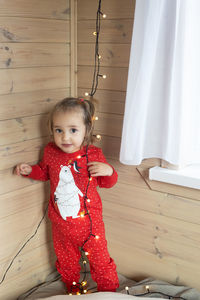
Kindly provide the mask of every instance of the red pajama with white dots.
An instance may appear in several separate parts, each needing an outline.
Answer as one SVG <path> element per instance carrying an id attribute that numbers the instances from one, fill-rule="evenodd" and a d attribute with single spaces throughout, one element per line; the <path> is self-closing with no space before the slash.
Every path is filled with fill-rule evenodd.
<path id="1" fill-rule="evenodd" d="M 68 154 L 59 149 L 54 143 L 50 143 L 45 147 L 42 161 L 37 165 L 32 166 L 32 172 L 28 177 L 33 179 L 45 181 L 50 179 L 51 191 L 48 214 L 52 224 L 52 230 L 54 247 L 57 258 L 56 265 L 58 272 L 61 274 L 63 282 L 65 282 L 69 292 L 74 282 L 79 282 L 81 268 L 79 262 L 81 256 L 80 247 L 84 245 L 83 250 L 89 254 L 87 256 L 89 260 L 91 275 L 93 279 L 97 284 L 98 291 L 115 291 L 119 284 L 116 270 L 116 266 L 108 251 L 102 214 L 102 204 L 101 199 L 97 191 L 97 186 L 107 188 L 112 187 L 117 181 L 117 174 L 113 167 L 113 176 L 106 176 L 92 177 L 87 190 L 89 176 L 87 167 L 86 146 L 76 152 Z M 80 209 L 78 213 L 78 217 L 74 218 L 71 216 L 64 219 L 61 215 L 55 199 L 55 192 L 59 182 L 59 175 L 60 171 L 63 166 L 69 166 L 76 186 L 83 194 L 79 195 L 80 205 Z M 97 161 L 107 163 L 101 149 L 91 145 L 87 148 L 88 162 Z M 87 196 L 86 204 L 89 214 L 84 215 L 85 211 L 84 202 L 84 196 Z M 92 222 L 92 233 L 91 231 L 91 224 L 89 216 L 90 215 Z M 92 234 L 87 242 L 84 244 L 90 234 Z"/>

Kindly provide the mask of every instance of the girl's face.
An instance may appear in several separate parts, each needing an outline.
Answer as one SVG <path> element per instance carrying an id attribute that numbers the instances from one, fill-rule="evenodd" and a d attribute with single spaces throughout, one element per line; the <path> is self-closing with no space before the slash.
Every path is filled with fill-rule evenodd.
<path id="1" fill-rule="evenodd" d="M 83 143 L 86 132 L 86 127 L 83 120 L 83 113 L 80 111 L 69 111 L 65 112 L 56 112 L 53 117 L 53 134 L 55 143 L 63 152 L 68 153 L 72 153 L 78 151 L 81 147 Z"/>

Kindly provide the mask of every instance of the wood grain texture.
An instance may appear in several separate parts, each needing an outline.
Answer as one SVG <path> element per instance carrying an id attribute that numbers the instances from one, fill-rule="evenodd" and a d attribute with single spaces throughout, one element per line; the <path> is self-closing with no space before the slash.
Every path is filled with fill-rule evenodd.
<path id="1" fill-rule="evenodd" d="M 120 91 L 125 92 L 127 84 L 128 68 L 117 68 L 101 67 L 101 74 L 104 75 L 104 74 L 107 76 L 105 80 L 101 77 L 99 77 L 99 81 L 98 88 L 100 89 L 107 90 Z M 79 66 L 78 71 L 78 84 L 79 88 L 91 88 L 92 81 L 93 75 L 93 71 L 94 71 L 92 67 L 84 66 Z"/>
<path id="2" fill-rule="evenodd" d="M 0 17 L 0 42 L 45 42 L 62 43 L 70 41 L 69 32 L 69 21 L 61 20 L 36 19 L 27 18 L 6 17 Z"/>
<path id="3" fill-rule="evenodd" d="M 95 134 L 102 134 L 117 137 L 121 137 L 121 134 L 123 117 L 120 115 L 113 114 L 99 113 L 98 115 L 98 119 L 99 120 L 95 121 L 95 127 L 94 125 L 95 130 Z"/>
<path id="4" fill-rule="evenodd" d="M 16 295 L 18 296 L 35 286 L 45 281 L 46 277 L 55 269 L 54 265 L 55 257 L 54 253 L 50 244 L 46 244 L 42 246 L 34 249 L 25 255 L 19 257 L 12 269 L 7 278 L 4 282 L 1 287 L 0 295 L 3 299 L 16 300 Z"/>
<path id="5" fill-rule="evenodd" d="M 100 39 L 101 43 L 116 43 L 120 44 L 129 43 L 131 42 L 132 33 L 133 21 L 132 19 L 128 19 L 106 20 L 106 19 L 101 22 L 101 34 Z M 95 20 L 81 20 L 83 21 L 78 21 L 78 43 L 95 43 L 95 36 L 93 35 L 93 31 L 94 33 L 96 29 L 95 23 L 96 24 Z"/>
<path id="6" fill-rule="evenodd" d="M 0 16 L 15 16 L 19 17 L 36 18 L 42 18 L 63 19 L 67 19 L 67 21 L 70 17 L 70 9 L 69 0 L 56 0 L 58 1 L 50 0 L 28 0 L 30 1 L 24 0 L 10 0 L 8 1 L 0 0 L 0 5 L 1 9 L 0 12 Z"/>
<path id="7" fill-rule="evenodd" d="M 98 115 L 98 112 L 119 114 L 123 115 L 125 103 L 125 92 L 109 90 L 102 90 L 98 89 L 94 97 L 96 101 L 95 104 L 96 111 L 96 115 Z M 88 92 L 88 88 L 79 88 L 78 91 L 78 95 L 79 97 L 83 97 L 86 99 L 85 93 Z"/>
<path id="8" fill-rule="evenodd" d="M 101 140 L 96 140 L 94 143 L 95 146 L 102 148 L 104 155 L 108 158 L 113 158 L 118 159 L 119 157 L 119 152 L 121 140 L 120 138 L 116 137 L 101 135 Z"/>
<path id="9" fill-rule="evenodd" d="M 119 208 L 122 210 L 122 220 L 119 227 L 118 224 L 120 223 L 116 220 L 116 216 L 112 217 L 109 213 L 109 217 L 105 216 L 106 227 L 108 236 L 109 244 L 112 244 L 111 253 L 116 260 L 119 266 L 118 270 L 138 280 L 140 280 L 150 276 L 168 281 L 174 284 L 183 284 L 198 288 L 199 288 L 199 283 L 196 279 L 199 275 L 198 263 L 199 259 L 199 255 L 198 242 L 194 241 L 190 237 L 191 234 L 196 240 L 196 231 L 200 225 L 193 227 L 192 234 L 187 223 L 179 222 L 174 223 L 174 220 L 167 219 L 162 217 L 158 217 L 158 215 L 152 216 L 152 222 L 147 218 L 146 220 L 145 212 L 139 211 L 134 212 L 130 209 L 126 209 L 126 220 L 124 220 L 122 207 Z M 179 238 L 184 235 L 184 240 Z"/>
<path id="10" fill-rule="evenodd" d="M 14 190 L 13 192 L 9 192 L 6 194 L 0 196 L 1 209 L 0 214 L 0 220 L 2 220 L 7 217 L 11 216 L 11 219 L 14 214 L 23 213 L 24 215 L 27 209 L 32 209 L 32 207 L 38 207 L 39 212 L 41 209 L 41 205 L 43 202 L 42 209 L 44 205 L 44 201 L 46 203 L 49 199 L 50 192 L 48 183 L 37 182 L 37 184 L 35 185 L 31 185 L 27 187 L 20 189 Z"/>
<path id="11" fill-rule="evenodd" d="M 133 18 L 134 14 L 135 0 L 122 0 L 124 1 L 118 0 L 108 0 L 110 1 L 106 1 L 102 2 L 102 7 L 101 5 L 102 12 L 106 14 L 108 19 L 124 19 Z M 81 20 L 81 19 L 86 20 L 91 19 L 95 19 L 96 15 L 97 7 L 97 3 L 96 1 L 86 0 L 78 0 L 78 19 Z M 88 12 L 88 7 L 90 12 L 89 14 Z"/>
<path id="12" fill-rule="evenodd" d="M 50 136 L 45 137 L 32 139 L 26 141 L 18 142 L 13 144 L 9 144 L 2 146 L 0 146 L 0 169 L 1 171 L 12 168 L 16 165 L 21 162 L 35 162 L 39 160 L 41 158 L 43 151 L 44 146 L 51 140 Z"/>
<path id="13" fill-rule="evenodd" d="M 49 183 L 41 183 L 13 174 L 13 168 L 18 162 L 36 163 L 41 157 L 43 147 L 50 139 L 47 123 L 48 113 L 58 101 L 70 95 L 71 91 L 70 60 L 70 7 L 69 0 L 60 0 L 56 1 L 50 0 L 12 0 L 6 1 L 0 0 L 0 107 L 0 133 L 1 137 L 0 156 L 0 201 L 1 205 L 0 220 L 1 227 L 0 234 L 1 241 L 0 254 L 0 277 L 2 277 L 10 262 L 27 240 L 33 235 L 39 222 L 42 218 L 49 199 Z M 51 225 L 46 216 L 36 235 L 28 243 L 15 260 L 0 288 L 0 299 L 15 300 L 22 293 L 45 280 L 46 276 L 54 269 L 55 256 L 52 245 L 51 236 Z"/>
<path id="14" fill-rule="evenodd" d="M 99 52 L 101 56 L 100 62 L 101 66 L 109 67 L 128 67 L 129 64 L 130 46 L 129 44 L 111 44 L 107 43 L 105 44 L 101 43 L 99 47 Z M 94 64 L 94 58 L 95 44 L 91 43 L 91 44 L 78 43 L 78 65 L 84 65 L 93 66 Z"/>
<path id="15" fill-rule="evenodd" d="M 5 145 L 14 143 L 19 142 L 25 141 L 29 139 L 33 139 L 41 137 L 45 137 L 49 134 L 48 125 L 48 114 L 43 114 L 45 115 L 40 114 L 42 115 L 36 115 L 28 117 L 12 119 L 10 120 L 1 121 L 0 132 L 1 137 L 2 137 L 1 141 L 1 145 Z"/>
<path id="16" fill-rule="evenodd" d="M 69 43 L 61 43 L 63 44 L 57 43 L 9 43 L 3 42 L 5 43 L 0 43 L 0 69 L 15 68 L 35 67 L 48 66 L 66 66 L 70 65 L 69 56 L 70 54 Z"/>
<path id="17" fill-rule="evenodd" d="M 51 89 L 68 88 L 69 86 L 69 67 L 65 66 L 66 67 L 49 67 L 27 68 L 21 68 L 5 70 L 0 69 L 0 94 L 7 94 L 34 91 Z"/>
<path id="18" fill-rule="evenodd" d="M 1 107 L 0 114 L 0 120 L 6 120 L 16 118 L 20 118 L 26 116 L 30 116 L 43 113 L 49 113 L 52 108 L 57 102 L 70 95 L 70 87 L 66 88 L 57 89 L 43 90 L 36 90 L 25 92 L 18 93 L 14 94 L 0 95 L 0 103 Z"/>

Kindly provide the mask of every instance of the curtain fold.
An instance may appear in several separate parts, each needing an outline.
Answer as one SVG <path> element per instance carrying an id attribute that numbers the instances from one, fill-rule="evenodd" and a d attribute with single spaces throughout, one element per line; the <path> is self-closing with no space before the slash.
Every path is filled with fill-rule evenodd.
<path id="1" fill-rule="evenodd" d="M 200 41 L 200 0 L 139 0 L 136 1 L 134 25 L 130 57 L 126 99 L 120 155 L 120 161 L 125 164 L 138 165 L 146 158 L 158 158 L 163 159 L 172 164 L 182 166 L 200 162 Z"/>

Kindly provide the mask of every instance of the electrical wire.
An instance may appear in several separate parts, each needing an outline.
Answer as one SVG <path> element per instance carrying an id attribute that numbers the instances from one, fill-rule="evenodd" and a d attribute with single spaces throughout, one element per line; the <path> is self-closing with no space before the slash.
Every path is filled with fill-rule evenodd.
<path id="1" fill-rule="evenodd" d="M 42 222 L 45 217 L 46 213 L 48 209 L 48 204 L 47 207 L 45 209 L 44 215 L 42 217 L 38 225 L 37 226 L 35 231 L 29 239 L 28 237 L 28 239 L 19 250 L 13 258 L 7 268 L 0 282 L 0 286 L 2 284 L 5 279 L 7 274 L 13 263 L 17 257 L 25 247 L 30 240 L 34 238 L 34 237 L 37 233 L 40 226 Z"/>

